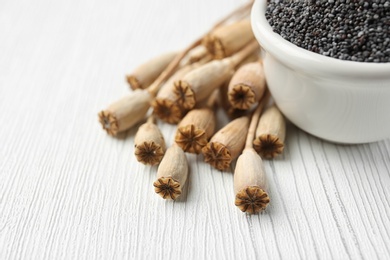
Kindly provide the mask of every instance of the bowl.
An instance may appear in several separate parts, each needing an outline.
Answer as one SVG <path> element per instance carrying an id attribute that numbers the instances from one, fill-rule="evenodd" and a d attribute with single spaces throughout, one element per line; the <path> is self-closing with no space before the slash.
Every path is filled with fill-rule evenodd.
<path id="1" fill-rule="evenodd" d="M 339 143 L 364 143 L 382 140 L 390 137 L 390 63 L 369 63 L 340 60 L 308 51 L 289 42 L 273 31 L 265 16 L 267 0 L 256 0 L 251 11 L 251 24 L 256 38 L 261 46 L 265 77 L 270 91 L 277 105 L 281 111 L 290 121 L 303 130 L 313 135 L 326 140 Z"/>

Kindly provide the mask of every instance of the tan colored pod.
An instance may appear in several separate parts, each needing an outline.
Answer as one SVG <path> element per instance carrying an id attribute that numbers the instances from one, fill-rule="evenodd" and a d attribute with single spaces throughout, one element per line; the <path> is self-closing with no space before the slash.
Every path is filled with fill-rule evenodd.
<path id="1" fill-rule="evenodd" d="M 227 82 L 227 84 L 226 84 L 220 88 L 220 95 L 219 101 L 220 99 L 220 105 L 230 119 L 235 119 L 239 117 L 243 116 L 249 113 L 249 110 L 242 110 L 234 108 L 233 108 L 228 99 L 228 84 L 230 82 Z"/>
<path id="2" fill-rule="evenodd" d="M 126 76 L 127 80 L 130 85 L 131 89 L 139 89 L 137 88 L 146 89 L 152 83 L 153 83 L 175 57 L 177 53 L 175 52 L 170 52 L 153 58 L 137 67 L 132 73 Z"/>
<path id="3" fill-rule="evenodd" d="M 237 22 L 219 27 L 215 29 L 204 39 L 202 43 L 216 59 L 221 59 L 229 56 L 237 52 L 243 48 L 247 44 L 251 41 L 255 39 L 252 30 L 250 20 L 242 20 Z"/>
<path id="4" fill-rule="evenodd" d="M 214 61 L 208 63 L 194 70 L 187 74 L 180 80 L 175 81 L 175 94 L 179 105 L 185 109 L 189 110 L 193 108 L 197 102 L 200 102 L 208 98 L 214 90 L 222 85 L 232 74 L 236 66 L 249 55 L 259 48 L 258 42 L 253 41 L 240 51 L 233 56 L 222 60 Z"/>
<path id="5" fill-rule="evenodd" d="M 175 137 L 175 142 L 186 152 L 199 154 L 202 148 L 206 145 L 208 140 L 213 134 L 215 130 L 216 122 L 215 114 L 213 110 L 209 108 L 201 108 L 199 109 L 194 109 L 188 112 L 186 116 L 182 120 L 179 124 Z"/>
<path id="6" fill-rule="evenodd" d="M 157 175 L 157 180 L 152 184 L 155 188 L 155 192 L 165 199 L 170 199 L 174 200 L 178 198 L 181 194 L 184 186 L 187 179 L 188 173 L 188 164 L 187 159 L 184 152 L 181 148 L 176 145 L 174 145 L 168 148 L 158 168 Z"/>
<path id="7" fill-rule="evenodd" d="M 195 63 L 186 66 L 180 69 L 173 75 L 169 78 L 161 88 L 152 104 L 153 110 L 153 114 L 157 117 L 163 121 L 168 123 L 175 124 L 179 122 L 183 117 L 186 111 L 186 110 L 179 106 L 179 105 L 176 101 L 177 98 L 174 91 L 174 82 L 179 79 L 185 76 L 185 75 L 209 61 L 210 59 L 209 57 L 205 57 L 205 58 Z"/>
<path id="8" fill-rule="evenodd" d="M 266 89 L 266 83 L 262 64 L 259 62 L 252 62 L 254 63 L 249 63 L 239 68 L 233 76 L 229 84 L 228 93 L 228 97 L 229 101 L 233 108 L 244 110 L 248 110 L 256 103 L 260 100 L 264 93 Z"/>
<path id="9" fill-rule="evenodd" d="M 152 104 L 153 110 L 153 114 L 160 119 L 165 122 L 173 124 L 178 123 L 183 116 L 184 111 L 181 109 L 175 101 L 176 98 L 174 92 L 174 87 L 173 82 L 178 78 L 182 77 L 190 71 L 191 71 L 191 66 L 186 66 L 179 70 L 173 75 L 169 78 L 161 88 Z"/>
<path id="10" fill-rule="evenodd" d="M 249 63 L 258 62 L 262 63 L 260 56 L 260 52 L 259 50 L 255 50 L 255 51 L 251 53 L 251 54 L 241 61 L 239 65 L 238 64 L 238 68 L 239 68 Z"/>
<path id="11" fill-rule="evenodd" d="M 227 124 L 226 126 L 221 129 L 212 137 L 207 145 L 203 147 L 202 152 L 204 156 L 204 160 L 215 168 L 219 170 L 224 170 L 228 168 L 233 160 L 241 153 L 244 147 L 248 129 L 249 121 L 250 121 L 249 117 L 245 116 L 236 119 Z"/>
<path id="12" fill-rule="evenodd" d="M 155 165 L 159 163 L 162 159 L 164 155 L 166 148 L 165 141 L 163 136 L 160 130 L 157 125 L 153 123 L 153 120 L 150 120 L 139 127 L 137 132 L 135 136 L 135 155 L 138 161 L 144 164 L 151 165 Z"/>
<path id="13" fill-rule="evenodd" d="M 239 157 L 236 164 L 234 175 L 235 204 L 241 211 L 253 214 L 263 211 L 270 201 L 267 191 L 267 185 L 264 167 L 261 157 L 256 152 L 253 148 L 246 148 Z"/>
<path id="14" fill-rule="evenodd" d="M 179 105 L 188 110 L 192 109 L 195 106 L 196 102 L 200 102 L 208 98 L 215 89 L 217 88 L 229 78 L 233 72 L 233 67 L 229 60 L 224 60 L 220 61 L 212 61 L 192 71 L 179 80 L 174 83 L 175 87 L 175 94 Z"/>
<path id="15" fill-rule="evenodd" d="M 112 104 L 106 109 L 102 111 L 98 114 L 100 122 L 104 130 L 106 130 L 108 134 L 114 136 L 118 133 L 126 130 L 130 128 L 142 120 L 145 116 L 150 106 L 152 98 L 150 94 L 147 90 L 136 89 L 131 93 Z"/>
<path id="16" fill-rule="evenodd" d="M 274 105 L 266 110 L 260 118 L 256 131 L 256 138 L 253 143 L 254 148 L 262 158 L 271 159 L 282 153 L 284 148 L 284 144 L 286 133 L 286 125 L 284 117 L 278 108 Z"/>

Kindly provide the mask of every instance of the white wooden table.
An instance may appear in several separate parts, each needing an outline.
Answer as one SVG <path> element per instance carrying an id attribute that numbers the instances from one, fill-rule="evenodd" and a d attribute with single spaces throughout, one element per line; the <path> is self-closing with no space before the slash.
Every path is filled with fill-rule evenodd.
<path id="1" fill-rule="evenodd" d="M 164 201 L 154 193 L 152 184 L 155 179 L 156 167 L 148 167 L 137 163 L 133 155 L 134 129 L 118 139 L 111 138 L 102 131 L 97 121 L 97 112 L 116 99 L 130 91 L 123 76 L 138 64 L 162 52 L 182 48 L 204 32 L 219 18 L 244 2 L 231 0 L 200 1 L 164 0 L 99 1 L 1 0 L 0 6 L 0 259 L 155 259 L 268 259 L 390 259 L 390 140 L 364 145 L 337 145 L 320 140 L 303 132 L 292 125 L 288 126 L 287 146 L 284 155 L 277 160 L 265 162 L 270 188 L 271 204 L 264 214 L 251 216 L 245 215 L 234 206 L 233 173 L 216 171 L 203 163 L 201 157 L 188 156 L 191 169 L 188 188 L 181 200 L 174 202 Z M 174 126 L 160 124 L 166 138 L 170 144 L 175 130 Z"/>

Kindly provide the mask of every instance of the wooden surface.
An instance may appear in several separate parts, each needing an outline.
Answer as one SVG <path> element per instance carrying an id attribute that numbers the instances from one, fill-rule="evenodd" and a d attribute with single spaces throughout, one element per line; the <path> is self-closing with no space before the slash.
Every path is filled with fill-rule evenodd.
<path id="1" fill-rule="evenodd" d="M 362 145 L 337 145 L 322 141 L 303 132 L 292 125 L 288 126 L 287 145 L 284 156 L 276 160 L 264 162 L 270 186 L 271 204 L 264 214 L 252 216 L 242 214 L 234 205 L 232 173 L 213 170 L 202 162 L 202 157 L 188 156 L 191 169 L 188 186 L 182 199 L 174 203 L 163 200 L 154 193 L 152 184 L 155 179 L 156 167 L 147 167 L 136 162 L 133 153 L 134 129 L 117 139 L 108 137 L 101 129 L 97 121 L 97 112 L 116 99 L 129 92 L 123 76 L 138 64 L 162 52 L 182 48 L 205 31 L 216 20 L 243 2 L 231 0 L 206 1 L 154 0 L 130 1 L 52 1 L 48 0 L 26 1 L 1 0 L 0 6 L 0 259 L 199 259 L 386 259 L 390 258 L 390 140 Z M 175 130 L 173 126 L 161 124 L 166 139 L 171 142 Z"/>

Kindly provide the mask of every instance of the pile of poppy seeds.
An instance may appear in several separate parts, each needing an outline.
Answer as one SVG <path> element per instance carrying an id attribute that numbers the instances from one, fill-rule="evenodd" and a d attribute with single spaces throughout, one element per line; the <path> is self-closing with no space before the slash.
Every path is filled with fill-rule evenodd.
<path id="1" fill-rule="evenodd" d="M 361 62 L 370 62 L 381 63 L 390 62 L 390 0 L 285 0 L 268 0 L 268 4 L 266 12 L 266 17 L 273 30 L 287 40 L 300 47 L 319 54 L 343 60 L 347 60 Z"/>

